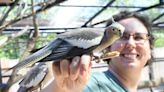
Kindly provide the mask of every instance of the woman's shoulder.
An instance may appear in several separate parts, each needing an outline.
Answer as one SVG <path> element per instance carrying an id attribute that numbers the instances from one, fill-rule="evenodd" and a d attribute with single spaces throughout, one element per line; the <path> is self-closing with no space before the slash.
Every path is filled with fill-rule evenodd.
<path id="1" fill-rule="evenodd" d="M 90 78 L 88 82 L 86 87 L 83 92 L 129 92 L 121 86 L 119 81 L 116 80 L 112 73 L 108 70 L 107 71 L 101 72 L 94 72 L 92 73 Z"/>
<path id="2" fill-rule="evenodd" d="M 103 71 L 99 72 L 92 72 L 91 74 L 91 78 L 95 79 L 99 79 L 106 78 L 106 73 L 105 72 L 107 71 L 101 72 Z"/>

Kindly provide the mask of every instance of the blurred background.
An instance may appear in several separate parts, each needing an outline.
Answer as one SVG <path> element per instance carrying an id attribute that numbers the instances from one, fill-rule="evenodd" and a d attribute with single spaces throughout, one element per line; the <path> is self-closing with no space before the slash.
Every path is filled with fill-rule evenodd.
<path id="1" fill-rule="evenodd" d="M 0 72 L 0 90 L 3 92 L 8 92 L 10 87 L 16 82 L 22 78 L 14 75 L 14 72 L 7 74 L 2 73 L 5 69 L 15 65 L 15 64 L 29 55 L 31 50 L 41 47 L 45 45 L 49 42 L 55 39 L 56 35 L 71 30 L 69 29 L 74 29 L 84 27 L 105 27 L 106 21 L 112 17 L 112 15 L 116 14 L 121 11 L 126 10 L 134 12 L 142 13 L 149 16 L 152 22 L 153 35 L 155 36 L 155 49 L 153 50 L 153 54 L 155 58 L 151 64 L 144 69 L 139 88 L 139 92 L 164 92 L 164 0 L 0 0 L 0 65 L 1 63 Z M 98 64 L 93 64 L 93 71 L 102 71 L 108 68 L 106 62 L 102 62 Z M 43 81 L 43 85 L 45 85 L 50 81 L 46 79 L 44 83 Z M 52 78 L 50 74 L 47 74 L 48 78 Z M 14 92 L 15 89 L 12 89 L 9 91 Z M 5 87 L 7 83 L 8 87 Z"/>

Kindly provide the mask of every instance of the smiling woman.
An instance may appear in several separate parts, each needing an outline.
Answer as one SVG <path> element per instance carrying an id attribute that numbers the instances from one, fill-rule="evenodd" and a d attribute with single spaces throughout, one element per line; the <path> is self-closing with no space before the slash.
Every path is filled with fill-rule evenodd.
<path id="1" fill-rule="evenodd" d="M 110 68 L 115 67 L 114 71 L 121 75 L 124 73 L 125 76 L 125 73 L 126 69 L 127 69 L 127 73 L 130 73 L 131 71 L 131 75 L 135 70 L 135 74 L 141 67 L 145 66 L 145 65 L 150 58 L 151 56 L 150 51 L 151 53 L 149 46 L 150 48 L 150 45 L 148 39 L 146 39 L 147 31 L 146 27 L 137 19 L 135 18 L 128 18 L 120 21 L 119 22 L 123 25 L 126 27 L 125 33 L 128 33 L 129 37 L 124 37 L 124 36 L 118 41 L 110 47 L 110 50 L 117 50 L 118 48 L 122 48 L 122 50 L 119 57 L 113 58 L 109 64 L 112 67 Z M 140 40 L 138 40 L 133 36 L 137 34 L 145 34 L 145 39 L 144 37 L 142 38 L 141 36 Z M 132 78 L 135 78 L 136 76 L 137 75 L 133 74 Z M 124 72 L 121 72 L 120 72 L 123 68 L 124 70 Z M 118 70 L 115 70 L 116 68 L 117 67 Z M 138 26 L 139 24 L 139 28 Z M 111 70 L 113 70 L 112 68 Z"/>
<path id="2" fill-rule="evenodd" d="M 137 89 L 142 70 L 144 67 L 152 57 L 151 56 L 151 50 L 153 47 L 153 37 L 151 33 L 151 27 L 149 22 L 147 18 L 139 14 L 127 12 L 126 10 L 126 12 L 122 12 L 115 16 L 114 17 L 115 21 L 116 21 L 121 24 L 125 27 L 125 32 L 123 36 L 118 40 L 113 43 L 109 48 L 109 51 L 118 51 L 120 52 L 120 56 L 110 59 L 108 66 L 108 70 L 104 72 L 93 72 L 90 77 L 91 67 L 91 57 L 87 55 L 84 55 L 80 57 L 79 56 L 75 57 L 70 61 L 65 59 L 63 60 L 59 63 L 55 63 L 54 62 L 52 70 L 53 69 L 55 79 L 54 80 L 43 92 L 92 92 L 137 92 Z M 112 22 L 109 22 L 109 26 L 110 24 Z"/>

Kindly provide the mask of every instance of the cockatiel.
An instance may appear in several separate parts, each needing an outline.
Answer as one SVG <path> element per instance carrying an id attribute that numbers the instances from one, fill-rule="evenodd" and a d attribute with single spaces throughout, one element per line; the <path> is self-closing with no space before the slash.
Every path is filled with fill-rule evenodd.
<path id="1" fill-rule="evenodd" d="M 32 54 L 16 65 L 9 69 L 9 70 L 14 69 L 19 69 L 25 67 L 26 67 L 40 61 L 44 62 L 49 61 L 57 62 L 63 59 L 67 59 L 72 58 L 76 56 L 80 56 L 83 54 L 90 54 L 95 55 L 92 53 L 100 52 L 109 46 L 121 37 L 123 33 L 125 28 L 120 24 L 117 22 L 113 22 L 111 25 L 105 28 L 82 28 L 69 31 L 58 35 L 56 39 L 51 42 L 36 52 Z"/>
<path id="2" fill-rule="evenodd" d="M 48 72 L 48 67 L 45 62 L 40 62 L 39 64 L 31 68 L 31 70 L 27 72 L 23 79 L 19 82 L 19 85 L 20 87 L 17 92 L 29 92 L 27 91 L 34 88 L 35 90 L 35 87 L 39 87 L 41 82 L 43 81 L 45 77 Z"/>

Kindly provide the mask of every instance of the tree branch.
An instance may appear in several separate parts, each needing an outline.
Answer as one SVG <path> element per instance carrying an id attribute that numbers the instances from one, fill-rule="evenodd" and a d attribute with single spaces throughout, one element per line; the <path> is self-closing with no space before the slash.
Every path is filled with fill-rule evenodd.
<path id="1" fill-rule="evenodd" d="M 3 17 L 0 22 L 0 25 L 4 25 L 3 24 L 11 11 L 13 10 L 16 5 L 17 3 L 18 5 L 19 0 L 15 0 L 15 1 L 10 7 L 7 12 L 3 15 Z"/>
<path id="2" fill-rule="evenodd" d="M 41 8 L 35 11 L 35 14 L 39 13 L 53 7 L 54 6 L 64 1 L 67 1 L 65 0 L 55 0 L 52 2 L 51 0 L 51 3 L 47 2 L 47 4 Z M 11 25 L 23 19 L 25 19 L 32 16 L 32 13 L 29 14 L 25 16 L 20 17 L 22 18 L 18 18 L 14 20 L 13 20 L 8 23 L 1 26 L 0 27 L 0 32 L 1 32 L 7 27 L 10 25 Z M 57 2 L 56 3 L 56 1 L 57 1 Z"/>

